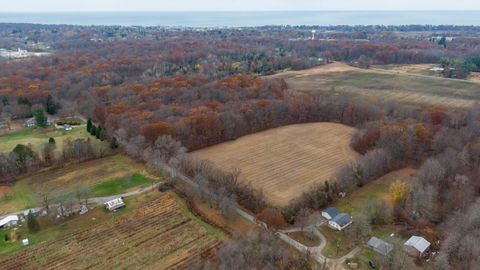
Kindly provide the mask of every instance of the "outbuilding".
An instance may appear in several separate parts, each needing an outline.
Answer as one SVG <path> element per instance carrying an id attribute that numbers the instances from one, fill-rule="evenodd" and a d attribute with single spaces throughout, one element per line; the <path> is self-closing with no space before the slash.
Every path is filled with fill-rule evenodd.
<path id="1" fill-rule="evenodd" d="M 17 225 L 19 221 L 19 219 L 17 215 L 10 215 L 0 220 L 0 228 L 6 228 Z"/>
<path id="2" fill-rule="evenodd" d="M 332 207 L 331 207 L 324 209 L 321 213 L 322 217 L 327 218 L 325 219 L 330 220 L 336 217 L 339 213 L 339 212 L 336 208 Z"/>
<path id="3" fill-rule="evenodd" d="M 432 244 L 422 237 L 418 236 L 412 236 L 411 238 L 407 240 L 404 244 L 404 249 L 406 253 L 413 257 L 420 257 L 424 255 L 427 252 L 431 245 Z"/>
<path id="4" fill-rule="evenodd" d="M 367 243 L 367 245 L 375 251 L 385 256 L 389 254 L 393 249 L 393 245 L 382 240 L 376 237 L 371 237 Z"/>
<path id="5" fill-rule="evenodd" d="M 106 208 L 110 211 L 115 211 L 126 206 L 122 198 L 118 198 L 114 199 L 105 203 Z"/>
<path id="6" fill-rule="evenodd" d="M 339 214 L 329 221 L 328 224 L 330 227 L 339 231 L 341 231 L 347 227 L 351 224 L 352 224 L 352 220 L 350 216 L 344 213 L 339 213 Z"/>

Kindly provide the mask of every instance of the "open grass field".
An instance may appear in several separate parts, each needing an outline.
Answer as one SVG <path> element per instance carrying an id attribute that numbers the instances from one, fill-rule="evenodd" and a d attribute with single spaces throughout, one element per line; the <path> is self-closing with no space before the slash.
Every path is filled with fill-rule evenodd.
<path id="1" fill-rule="evenodd" d="M 362 97 L 368 98 L 374 101 L 381 100 L 391 100 L 411 104 L 420 104 L 456 107 L 466 107 L 470 106 L 480 99 L 480 82 L 444 78 L 432 76 L 392 70 L 375 68 L 371 69 L 363 69 L 352 67 L 342 63 L 333 63 L 328 65 L 317 67 L 311 69 L 299 71 L 287 71 L 270 76 L 272 77 L 285 79 L 289 87 L 293 91 L 329 91 L 349 93 Z"/>
<path id="2" fill-rule="evenodd" d="M 351 215 L 360 211 L 367 201 L 372 200 L 381 200 L 393 207 L 390 194 L 390 186 L 394 181 L 398 180 L 409 181 L 414 174 L 416 170 L 411 168 L 407 168 L 395 171 L 381 177 L 352 192 L 351 194 L 347 194 L 345 198 L 340 199 L 336 202 L 334 206 L 342 212 L 348 213 Z"/>
<path id="3" fill-rule="evenodd" d="M 344 125 L 333 123 L 311 123 L 286 126 L 242 137 L 234 141 L 220 144 L 190 153 L 192 156 L 209 160 L 221 168 L 226 169 L 236 167 L 241 170 L 240 181 L 250 182 L 255 188 L 262 189 L 268 200 L 276 205 L 283 206 L 306 190 L 315 183 L 321 183 L 333 176 L 337 169 L 356 157 L 357 153 L 349 146 L 351 137 L 355 129 Z"/>
<path id="4" fill-rule="evenodd" d="M 78 191 L 88 190 L 90 197 L 107 196 L 125 192 L 144 186 L 150 185 L 152 181 L 159 181 L 158 177 L 151 175 L 143 164 L 137 163 L 126 157 L 120 155 L 117 155 L 81 163 L 69 164 L 62 168 L 52 169 L 27 177 L 16 182 L 14 186 L 8 188 L 9 190 L 6 196 L 0 196 L 0 215 L 21 210 L 35 206 L 35 203 L 40 202 L 43 194 L 48 194 L 52 202 L 62 199 L 66 199 L 75 196 Z"/>
<path id="5" fill-rule="evenodd" d="M 97 209 L 61 225 L 57 225 L 37 234 L 40 239 L 31 236 L 34 241 L 32 245 L 26 248 L 20 246 L 5 253 L 0 252 L 0 269 L 8 270 L 13 269 L 157 269 L 185 268 L 189 261 L 201 256 L 210 256 L 212 250 L 220 245 L 223 237 L 222 233 L 194 216 L 186 207 L 185 203 L 172 192 L 161 193 L 153 193 L 150 198 L 144 199 L 145 195 L 141 195 L 127 200 L 127 208 L 115 213 L 110 213 Z"/>
<path id="6" fill-rule="evenodd" d="M 68 139 L 72 140 L 79 139 L 86 139 L 91 138 L 92 143 L 97 146 L 108 147 L 108 143 L 98 140 L 92 136 L 82 127 L 73 128 L 71 131 L 65 131 L 62 129 L 56 129 L 54 126 L 43 129 L 44 128 L 22 128 L 15 132 L 1 136 L 0 137 L 0 152 L 10 152 L 18 144 L 22 144 L 26 145 L 31 144 L 36 152 L 40 153 L 43 145 L 47 143 L 51 136 L 55 139 L 57 147 L 57 153 L 60 153 L 64 141 Z"/>

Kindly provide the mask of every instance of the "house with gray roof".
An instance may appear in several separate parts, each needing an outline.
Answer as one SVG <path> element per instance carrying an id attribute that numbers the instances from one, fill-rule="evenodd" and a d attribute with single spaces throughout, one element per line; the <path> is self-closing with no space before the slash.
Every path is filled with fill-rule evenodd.
<path id="1" fill-rule="evenodd" d="M 339 231 L 341 231 L 347 227 L 351 224 L 352 224 L 352 218 L 348 215 L 344 213 L 340 213 L 337 215 L 332 219 L 328 222 L 329 227 L 330 227 Z"/>
<path id="2" fill-rule="evenodd" d="M 389 254 L 393 249 L 393 245 L 380 239 L 376 237 L 371 237 L 367 243 L 367 245 L 375 251 L 385 256 Z"/>
<path id="3" fill-rule="evenodd" d="M 328 220 L 330 220 L 336 217 L 339 213 L 339 212 L 336 208 L 332 207 L 327 207 L 329 208 L 324 209 L 321 213 L 322 216 Z"/>

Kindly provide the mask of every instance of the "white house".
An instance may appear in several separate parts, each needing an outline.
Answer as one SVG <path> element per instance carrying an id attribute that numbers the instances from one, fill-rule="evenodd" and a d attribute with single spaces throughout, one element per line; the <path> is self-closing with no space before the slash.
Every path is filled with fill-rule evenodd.
<path id="1" fill-rule="evenodd" d="M 352 220 L 350 216 L 344 213 L 339 213 L 339 214 L 329 221 L 328 224 L 330 227 L 339 231 L 341 231 L 347 227 L 351 224 L 352 224 Z"/>
<path id="2" fill-rule="evenodd" d="M 330 207 L 325 209 L 321 212 L 321 215 L 328 220 L 330 220 L 336 217 L 339 213 L 339 212 L 336 208 L 332 207 Z"/>
<path id="3" fill-rule="evenodd" d="M 405 252 L 411 256 L 416 257 L 420 257 L 424 255 L 428 250 L 431 244 L 431 243 L 422 237 L 418 236 L 412 236 L 411 238 L 407 240 L 404 244 L 404 248 Z"/>
<path id="4" fill-rule="evenodd" d="M 0 220 L 0 228 L 7 228 L 11 226 L 17 225 L 19 221 L 19 219 L 17 215 L 10 215 Z"/>
<path id="5" fill-rule="evenodd" d="M 115 199 L 114 199 L 105 203 L 105 205 L 107 209 L 114 212 L 115 211 L 126 206 L 122 198 L 117 198 Z"/>

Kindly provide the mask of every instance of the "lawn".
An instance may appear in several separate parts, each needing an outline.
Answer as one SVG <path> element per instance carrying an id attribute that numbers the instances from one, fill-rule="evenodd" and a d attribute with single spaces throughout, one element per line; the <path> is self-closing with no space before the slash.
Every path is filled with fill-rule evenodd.
<path id="1" fill-rule="evenodd" d="M 320 230 L 325 237 L 326 237 L 327 241 L 326 245 L 322 252 L 326 257 L 333 258 L 337 258 L 345 255 L 349 252 L 355 247 L 355 242 L 351 241 L 346 237 L 345 232 L 334 230 L 329 227 L 325 226 L 320 226 Z"/>
<path id="2" fill-rule="evenodd" d="M 362 208 L 365 204 L 367 202 L 371 200 L 382 200 L 391 205 L 390 192 L 390 185 L 396 180 L 409 180 L 411 176 L 416 170 L 409 168 L 404 169 L 392 172 L 378 179 L 373 181 L 362 187 L 355 190 L 350 194 L 347 194 L 347 196 L 337 201 L 334 205 L 339 211 L 347 213 L 351 215 L 362 210 Z"/>
<path id="3" fill-rule="evenodd" d="M 141 174 L 137 173 L 133 173 L 132 175 L 120 178 L 113 179 L 96 185 L 93 187 L 93 191 L 92 193 L 94 197 L 98 197 L 109 196 L 124 193 L 133 188 L 144 187 L 150 185 L 157 180 L 146 177 Z"/>
<path id="4" fill-rule="evenodd" d="M 79 139 L 86 139 L 91 138 L 92 142 L 97 146 L 108 146 L 106 142 L 102 142 L 93 137 L 82 127 L 73 128 L 71 131 L 66 131 L 62 129 L 57 129 L 53 126 L 44 129 L 36 127 L 32 128 L 23 128 L 16 132 L 4 136 L 0 136 L 0 152 L 10 152 L 18 144 L 22 144 L 26 145 L 31 144 L 34 151 L 41 152 L 42 146 L 48 142 L 50 138 L 54 138 L 57 146 L 57 153 L 60 153 L 62 148 L 63 142 L 68 139 L 72 140 Z"/>

